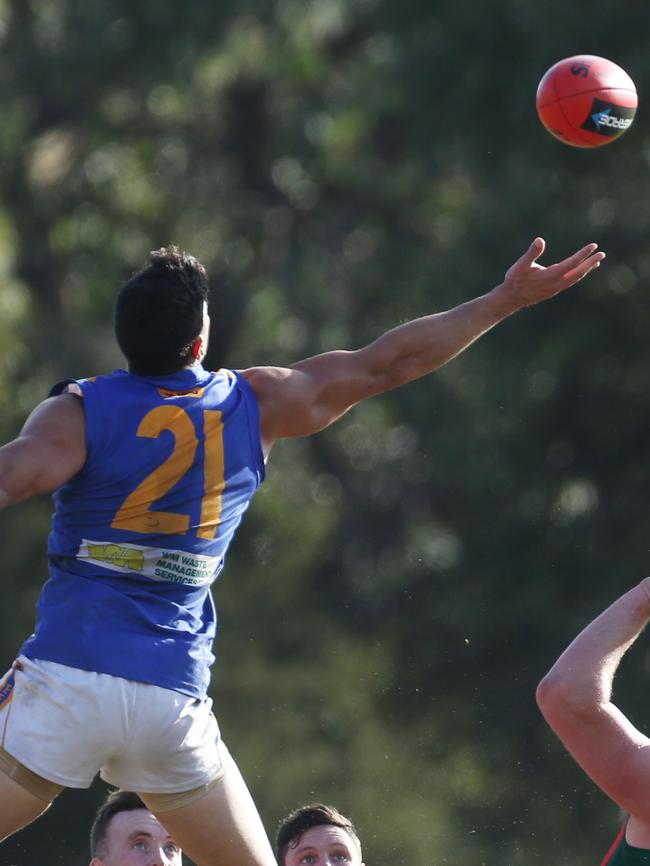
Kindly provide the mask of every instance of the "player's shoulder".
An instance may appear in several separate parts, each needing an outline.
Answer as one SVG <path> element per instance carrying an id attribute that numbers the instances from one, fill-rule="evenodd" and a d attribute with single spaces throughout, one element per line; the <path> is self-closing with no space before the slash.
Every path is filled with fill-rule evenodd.
<path id="1" fill-rule="evenodd" d="M 85 427 L 85 414 L 83 401 L 72 393 L 61 393 L 63 394 L 48 397 L 39 403 L 31 412 L 23 428 L 22 435 L 28 434 L 33 438 L 40 437 L 48 441 L 62 437 L 69 437 L 74 438 L 78 433 L 82 437 Z"/>
<path id="2" fill-rule="evenodd" d="M 612 852 L 618 847 L 619 853 L 625 855 L 620 858 L 621 863 L 650 863 L 650 821 L 645 811 L 645 801 L 640 810 L 628 815 L 627 819 L 615 843 L 612 847 Z M 616 859 L 612 859 L 612 864 L 620 862 Z M 609 860 L 603 861 L 609 864 Z"/>
<path id="3" fill-rule="evenodd" d="M 290 368 L 271 366 L 260 366 L 243 369 L 238 372 L 247 382 L 253 391 L 260 405 L 271 402 L 275 404 L 282 398 L 287 396 L 291 387 L 292 377 L 295 377 L 295 372 Z"/>
<path id="4" fill-rule="evenodd" d="M 292 372 L 291 368 L 275 366 L 260 366 L 241 369 L 236 372 L 252 385 L 261 387 L 268 386 L 274 386 L 287 380 Z"/>
<path id="5" fill-rule="evenodd" d="M 73 394 L 81 398 L 89 387 L 100 387 L 123 381 L 129 378 L 129 374 L 124 370 L 116 370 L 111 373 L 78 378 L 69 378 L 58 381 L 50 390 L 48 396 L 51 397 L 69 394 Z"/>

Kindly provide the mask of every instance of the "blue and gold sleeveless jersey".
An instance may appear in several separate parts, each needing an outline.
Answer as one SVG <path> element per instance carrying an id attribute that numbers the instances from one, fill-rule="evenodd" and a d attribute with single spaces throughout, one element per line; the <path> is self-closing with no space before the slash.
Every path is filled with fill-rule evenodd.
<path id="1" fill-rule="evenodd" d="M 625 838 L 625 827 L 623 827 L 619 833 L 615 841 L 602 862 L 601 866 L 650 866 L 650 850 L 637 848 L 628 844 Z"/>
<path id="2" fill-rule="evenodd" d="M 48 543 L 49 577 L 38 601 L 36 630 L 20 650 L 28 657 L 44 659 L 75 667 L 154 684 L 202 698 L 207 688 L 217 619 L 209 587 L 222 569 L 227 549 L 252 497 L 264 477 L 257 400 L 243 376 L 231 371 L 208 372 L 197 364 L 169 377 L 144 378 L 119 370 L 109 375 L 80 381 L 85 412 L 87 459 L 81 471 L 54 494 L 55 511 Z"/>

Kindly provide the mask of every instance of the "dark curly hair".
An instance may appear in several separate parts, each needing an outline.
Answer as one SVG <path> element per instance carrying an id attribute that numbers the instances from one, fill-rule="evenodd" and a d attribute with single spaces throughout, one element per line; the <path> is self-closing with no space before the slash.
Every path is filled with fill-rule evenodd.
<path id="1" fill-rule="evenodd" d="M 132 373 L 154 376 L 176 372 L 192 362 L 191 347 L 203 328 L 204 304 L 208 299 L 209 291 L 206 270 L 197 259 L 172 245 L 150 253 L 148 264 L 128 280 L 120 290 L 116 301 L 114 322 L 116 338 Z"/>

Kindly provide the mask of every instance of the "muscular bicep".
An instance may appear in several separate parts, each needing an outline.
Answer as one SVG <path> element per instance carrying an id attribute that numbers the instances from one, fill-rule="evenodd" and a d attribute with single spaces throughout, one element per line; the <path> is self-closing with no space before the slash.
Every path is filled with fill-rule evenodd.
<path id="1" fill-rule="evenodd" d="M 288 368 L 256 368 L 244 372 L 256 392 L 260 404 L 262 427 L 271 442 L 278 437 L 308 435 L 325 427 L 362 399 L 378 394 L 431 373 L 460 353 L 504 316 L 503 309 L 490 294 L 451 310 L 415 319 L 391 329 L 360 350 L 330 352 L 306 359 Z"/>
<path id="2" fill-rule="evenodd" d="M 327 426 L 360 401 L 391 388 L 389 378 L 372 364 L 372 353 L 368 347 L 357 351 L 338 351 L 312 357 L 293 365 L 288 372 L 286 398 L 295 411 L 295 419 L 286 419 L 283 423 L 288 431 L 282 435 L 295 436 L 308 435 Z"/>
<path id="3" fill-rule="evenodd" d="M 288 368 L 266 367 L 252 368 L 243 372 L 256 393 L 260 409 L 260 421 L 263 439 L 268 445 L 279 438 L 306 436 L 325 428 L 361 400 L 390 389 L 399 383 L 377 362 L 371 347 L 355 351 L 335 351 L 308 358 Z"/>
<path id="4" fill-rule="evenodd" d="M 36 494 L 52 492 L 71 478 L 81 469 L 85 461 L 85 420 L 82 402 L 78 397 L 69 394 L 47 399 L 31 413 L 18 437 L 0 448 L 0 505 L 3 506 L 26 499 Z"/>

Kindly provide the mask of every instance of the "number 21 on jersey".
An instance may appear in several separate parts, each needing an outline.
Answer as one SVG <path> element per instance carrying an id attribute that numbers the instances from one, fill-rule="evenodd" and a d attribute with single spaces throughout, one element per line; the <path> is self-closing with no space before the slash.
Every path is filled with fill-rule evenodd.
<path id="1" fill-rule="evenodd" d="M 136 432 L 139 437 L 158 438 L 164 430 L 171 432 L 174 438 L 174 446 L 170 455 L 129 494 L 113 519 L 110 527 L 141 533 L 186 534 L 190 527 L 189 514 L 153 510 L 149 507 L 175 486 L 194 465 L 199 442 L 194 424 L 188 412 L 178 406 L 162 405 L 154 408 L 144 416 Z M 200 523 L 196 530 L 197 537 L 210 540 L 215 537 L 221 513 L 223 490 L 225 486 L 222 413 L 217 410 L 203 410 L 204 430 L 203 493 L 201 504 Z"/>

